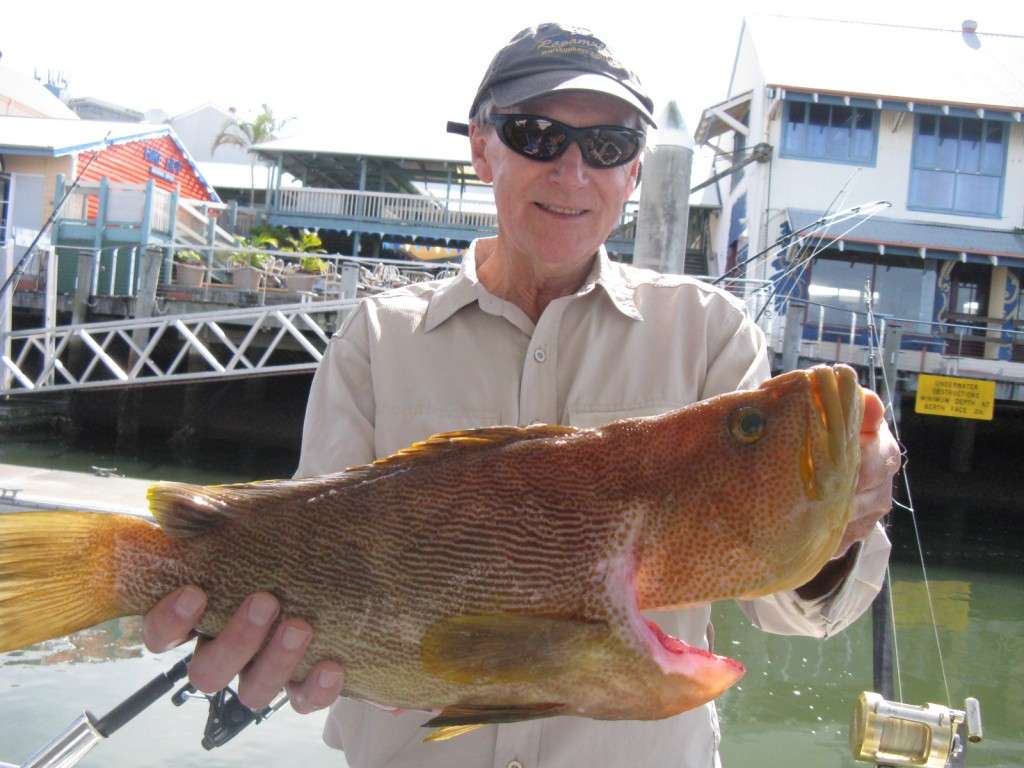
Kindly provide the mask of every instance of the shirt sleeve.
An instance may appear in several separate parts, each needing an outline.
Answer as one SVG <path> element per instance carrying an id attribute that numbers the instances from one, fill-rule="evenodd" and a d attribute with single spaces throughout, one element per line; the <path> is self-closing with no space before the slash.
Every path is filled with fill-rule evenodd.
<path id="1" fill-rule="evenodd" d="M 887 567 L 891 545 L 881 526 L 877 524 L 875 528 L 863 542 L 849 574 L 831 593 L 813 600 L 804 600 L 793 590 L 784 591 L 751 601 L 738 601 L 740 608 L 755 625 L 768 632 L 785 635 L 798 635 L 827 638 L 841 631 L 855 621 L 870 605 L 881 588 Z"/>
<path id="2" fill-rule="evenodd" d="M 738 601 L 740 607 L 752 622 L 763 630 L 777 634 L 828 637 L 842 630 L 854 621 L 865 611 L 881 588 L 891 547 L 880 525 L 874 530 L 862 544 L 850 571 L 842 582 L 830 593 L 812 600 L 804 600 L 793 589 L 750 601 Z M 740 320 L 721 324 L 726 328 L 735 328 L 721 346 L 719 353 L 710 359 L 701 398 L 741 389 L 753 389 L 770 376 L 767 342 L 763 331 L 743 312 Z"/>
<path id="3" fill-rule="evenodd" d="M 366 301 L 362 302 L 348 317 L 330 342 L 314 376 L 306 408 L 299 464 L 294 477 L 305 477 L 342 471 L 347 467 L 370 463 L 374 458 L 374 434 L 375 412 L 370 354 L 370 325 Z"/>

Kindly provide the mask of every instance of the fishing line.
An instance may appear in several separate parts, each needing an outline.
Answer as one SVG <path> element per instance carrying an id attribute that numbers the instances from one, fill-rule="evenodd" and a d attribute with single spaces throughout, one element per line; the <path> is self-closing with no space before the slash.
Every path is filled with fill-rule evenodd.
<path id="1" fill-rule="evenodd" d="M 914 535 L 922 572 L 922 578 L 937 651 L 938 659 L 948 706 L 952 707 L 952 699 L 941 646 L 933 600 L 928 577 L 916 513 L 912 498 L 907 462 L 903 461 L 900 471 L 907 500 L 907 505 L 898 505 L 910 513 Z M 894 436 L 901 448 L 901 454 L 906 454 L 893 407 L 893 383 L 889 382 L 884 363 L 881 368 L 887 409 L 892 416 L 891 425 Z M 868 301 L 869 325 L 873 331 L 868 336 L 872 337 L 874 332 L 873 319 L 873 309 Z M 893 601 L 890 597 L 890 611 L 892 615 L 894 646 L 895 648 L 895 622 Z M 889 567 L 887 565 L 887 576 L 890 586 L 890 596 L 892 583 Z M 871 366 L 872 376 L 875 366 Z"/>

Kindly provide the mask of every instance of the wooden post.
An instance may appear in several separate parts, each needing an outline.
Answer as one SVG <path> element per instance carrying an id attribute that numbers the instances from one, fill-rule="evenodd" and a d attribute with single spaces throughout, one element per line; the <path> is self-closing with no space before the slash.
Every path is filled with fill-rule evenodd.
<path id="1" fill-rule="evenodd" d="M 805 306 L 797 304 L 791 297 L 787 302 L 786 319 L 783 341 L 782 358 L 782 372 L 794 370 L 799 366 L 799 353 L 802 334 L 802 323 Z"/>
<path id="2" fill-rule="evenodd" d="M 52 384 L 54 380 L 53 370 L 52 366 L 55 354 L 55 330 L 57 323 L 58 258 L 55 247 L 51 245 L 46 249 L 45 272 L 46 273 L 44 323 L 47 333 L 45 348 L 45 368 L 51 371 L 46 380 L 46 384 Z"/>
<path id="3" fill-rule="evenodd" d="M 0 295 L 0 355 L 8 359 L 11 354 L 11 343 L 10 334 L 12 330 L 13 299 L 17 287 L 16 282 L 11 285 L 9 290 Z M 4 282 L 14 269 L 14 237 L 9 237 L 6 243 L 0 243 L 0 286 Z M 12 374 L 5 364 L 0 364 L 0 388 L 6 390 L 10 388 L 12 380 Z"/>

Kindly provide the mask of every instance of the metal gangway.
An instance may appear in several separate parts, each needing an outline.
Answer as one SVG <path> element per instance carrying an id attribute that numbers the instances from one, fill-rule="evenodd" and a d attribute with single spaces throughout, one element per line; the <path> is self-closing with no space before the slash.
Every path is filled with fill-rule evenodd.
<path id="1" fill-rule="evenodd" d="M 330 337 L 358 302 L 353 298 L 264 306 L 13 331 L 9 335 L 10 353 L 0 353 L 0 396 L 19 394 L 203 381 L 261 375 L 312 372 L 322 358 Z"/>

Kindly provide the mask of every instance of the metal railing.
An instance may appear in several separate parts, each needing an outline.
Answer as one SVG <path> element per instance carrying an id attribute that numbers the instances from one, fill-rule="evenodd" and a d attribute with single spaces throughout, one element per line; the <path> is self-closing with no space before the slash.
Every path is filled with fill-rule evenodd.
<path id="1" fill-rule="evenodd" d="M 274 212 L 334 217 L 387 223 L 420 224 L 436 226 L 450 226 L 483 231 L 494 231 L 497 227 L 497 216 L 495 212 L 454 210 L 432 196 L 330 189 L 301 188 L 280 190 Z"/>
<path id="2" fill-rule="evenodd" d="M 877 339 L 873 340 L 878 347 L 883 345 L 888 326 L 895 324 L 901 328 L 900 368 L 906 370 L 950 373 L 967 368 L 979 372 L 990 372 L 1011 379 L 1024 379 L 1024 331 L 996 326 L 994 322 L 974 324 L 944 321 L 930 321 L 878 313 L 875 317 Z M 858 363 L 866 361 L 865 353 L 869 345 L 867 315 L 863 311 L 797 299 L 789 299 L 794 305 L 806 308 L 802 324 L 801 355 L 819 359 Z M 782 337 L 782 322 L 776 322 L 771 331 L 777 348 Z M 828 315 L 843 315 L 842 323 L 829 322 Z"/>
<path id="3" fill-rule="evenodd" d="M 11 352 L 0 356 L 0 396 L 4 395 L 219 379 L 274 373 L 313 371 L 321 360 L 331 335 L 357 303 L 355 299 L 336 300 L 87 324 L 13 332 L 9 335 Z"/>

